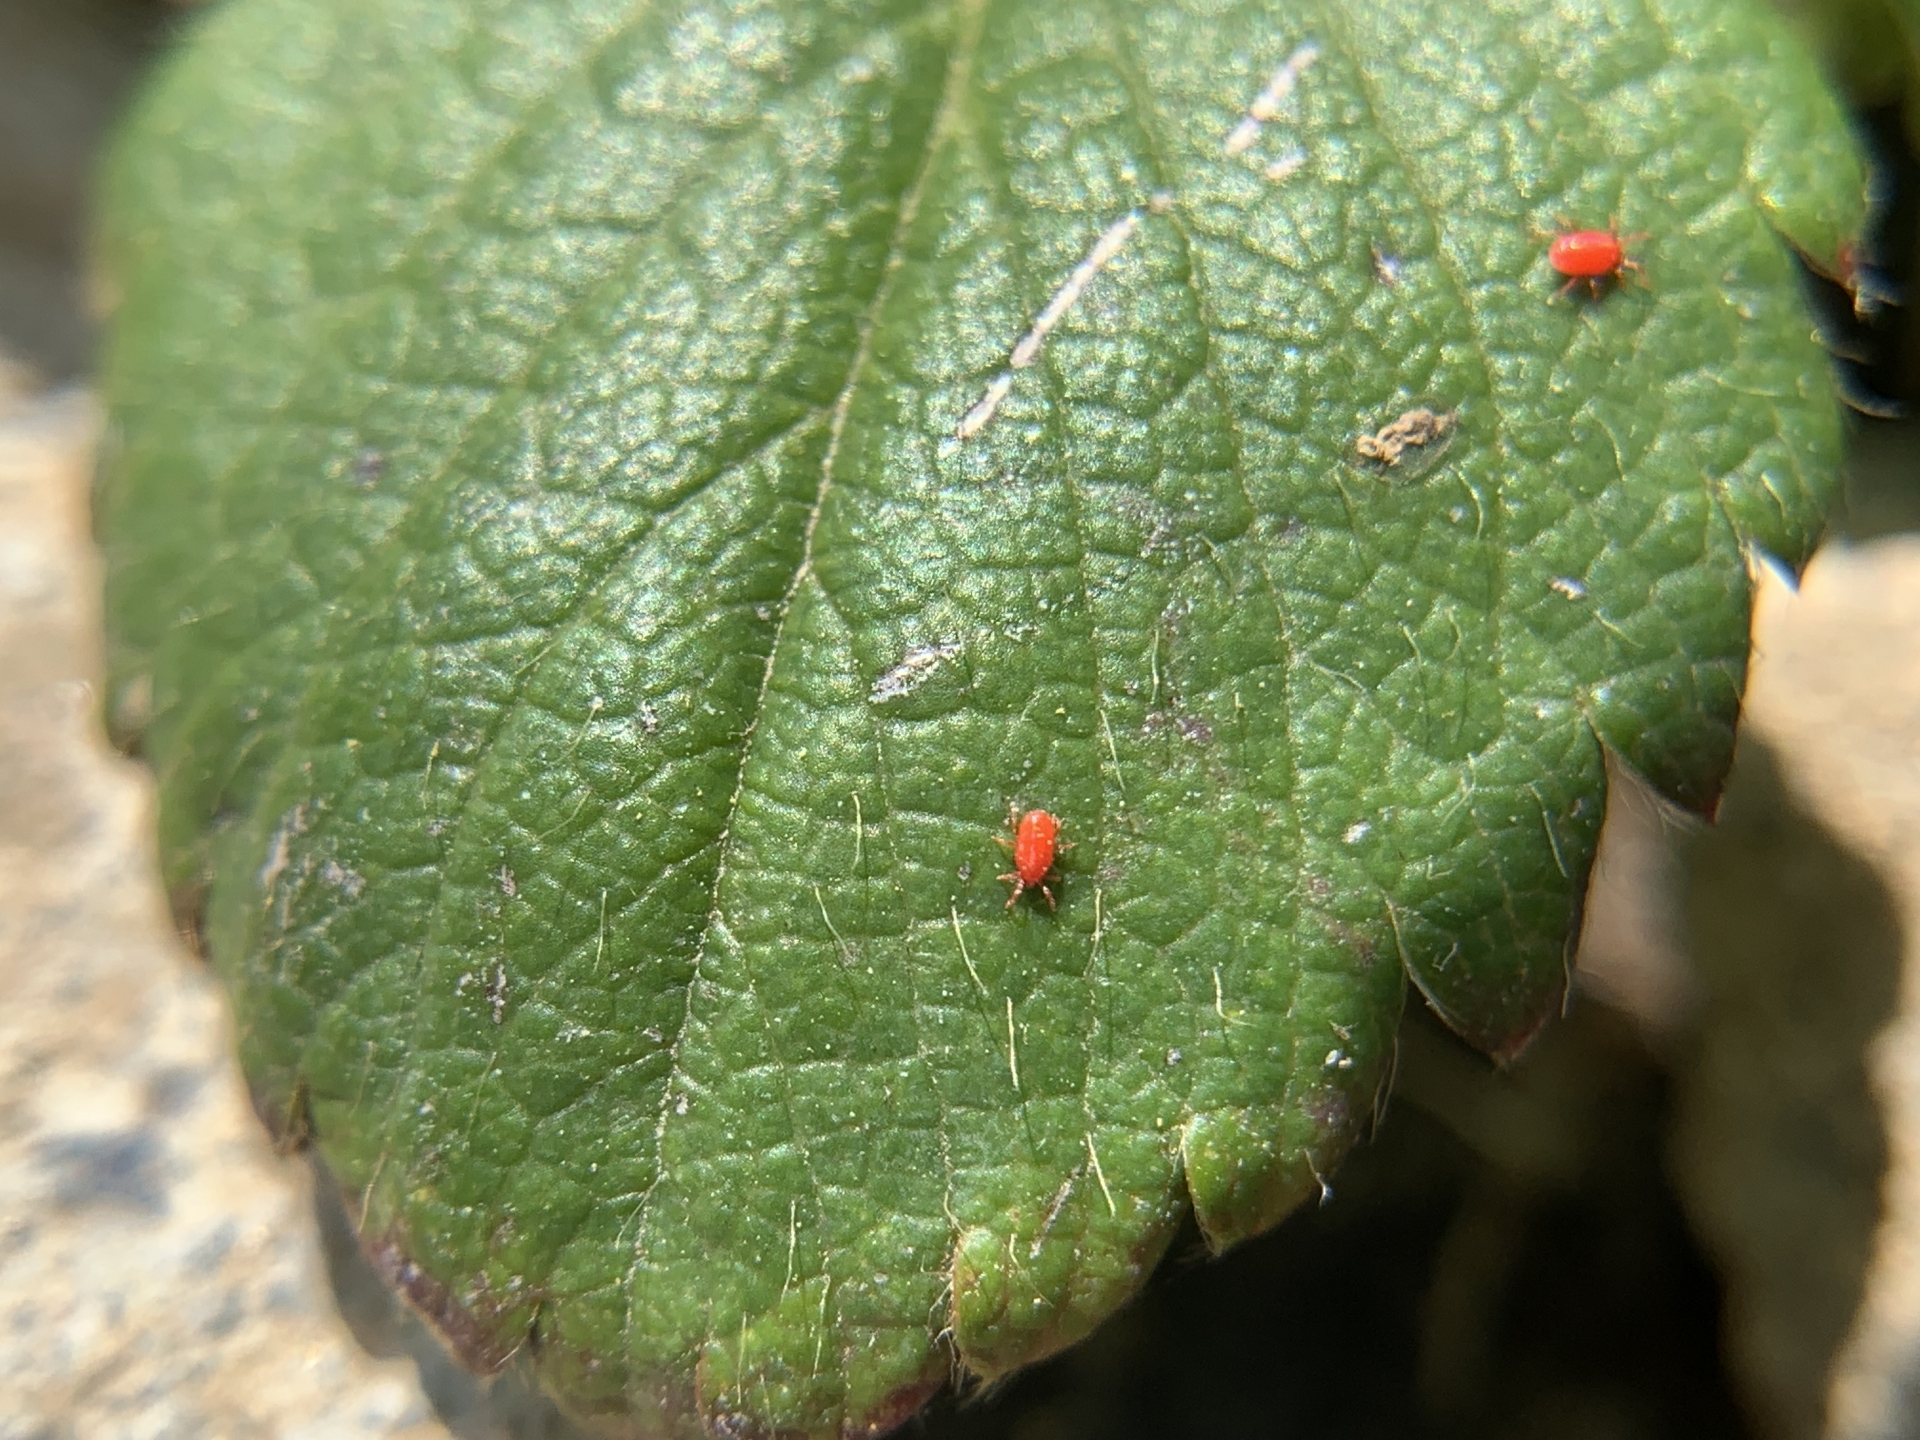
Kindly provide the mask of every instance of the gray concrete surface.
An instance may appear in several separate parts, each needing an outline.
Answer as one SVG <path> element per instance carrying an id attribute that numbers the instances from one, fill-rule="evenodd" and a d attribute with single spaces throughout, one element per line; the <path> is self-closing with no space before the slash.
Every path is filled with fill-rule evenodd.
<path id="1" fill-rule="evenodd" d="M 373 1360 L 347 1330 L 328 1285 L 305 1163 L 276 1156 L 242 1095 L 218 987 L 172 932 L 154 874 L 149 835 L 150 787 L 141 769 L 108 753 L 95 717 L 97 573 L 86 543 L 86 488 L 96 411 L 81 394 L 26 399 L 0 377 L 0 1335 L 0 1440 L 198 1440 L 227 1437 L 445 1439 L 408 1360 Z"/>

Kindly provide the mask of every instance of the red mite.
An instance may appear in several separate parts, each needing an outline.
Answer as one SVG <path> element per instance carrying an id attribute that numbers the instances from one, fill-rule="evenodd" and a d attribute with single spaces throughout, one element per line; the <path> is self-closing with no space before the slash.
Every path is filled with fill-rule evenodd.
<path id="1" fill-rule="evenodd" d="M 1568 278 L 1554 298 L 1563 297 L 1584 280 L 1592 296 L 1598 297 L 1601 281 L 1619 281 L 1627 274 L 1644 275 L 1642 268 L 1624 253 L 1627 245 L 1647 237 L 1643 234 L 1621 236 L 1615 227 L 1604 231 L 1575 231 L 1556 235 L 1549 246 L 1548 262 L 1555 271 Z"/>
<path id="2" fill-rule="evenodd" d="M 1037 888 L 1046 899 L 1050 908 L 1055 908 L 1055 898 L 1046 882 L 1053 869 L 1058 851 L 1071 848 L 1071 843 L 1058 841 L 1060 821 L 1046 810 L 1034 809 L 1021 814 L 1016 807 L 1010 809 L 1009 821 L 1013 825 L 1015 837 L 1011 842 L 996 836 L 996 842 L 1013 852 L 1014 870 L 996 878 L 1012 882 L 1014 887 L 1006 906 L 1010 909 L 1023 891 Z"/>

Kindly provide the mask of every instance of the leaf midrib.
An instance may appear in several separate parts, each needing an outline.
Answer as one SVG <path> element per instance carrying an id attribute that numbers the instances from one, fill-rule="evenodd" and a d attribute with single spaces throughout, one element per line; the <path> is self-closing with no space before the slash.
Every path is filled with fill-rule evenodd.
<path id="1" fill-rule="evenodd" d="M 835 403 L 819 481 L 803 533 L 801 551 L 774 630 L 748 727 L 739 747 L 734 790 L 726 806 L 724 823 L 713 844 L 718 857 L 710 887 L 712 902 L 685 988 L 686 1004 L 668 1048 L 669 1062 L 656 1119 L 654 1179 L 638 1199 L 634 1215 L 633 1257 L 624 1286 L 627 1304 L 626 1333 L 632 1332 L 637 1277 L 643 1261 L 653 1196 L 666 1176 L 665 1140 L 674 1106 L 675 1082 L 684 1079 L 680 1055 L 693 1019 L 694 1005 L 713 932 L 724 923 L 719 897 L 729 869 L 734 831 L 769 689 L 783 650 L 783 642 L 798 592 L 812 570 L 813 541 L 833 476 L 846 420 L 871 356 L 874 337 L 905 260 L 906 244 L 917 221 L 920 204 L 935 163 L 955 125 L 977 52 L 988 0 L 956 0 L 957 25 L 939 107 L 929 127 L 913 178 L 903 195 L 878 282 L 863 315 L 847 375 Z M 768 1042 L 787 1088 L 788 1123 L 804 1156 L 808 1153 L 792 1111 L 790 1085 L 769 1025 Z M 943 1163 L 947 1155 L 947 1114 L 936 1087 Z M 915 1029 L 920 1055 L 927 1055 L 915 993 Z M 818 1191 L 809 1156 L 806 1162 L 810 1184 Z"/>

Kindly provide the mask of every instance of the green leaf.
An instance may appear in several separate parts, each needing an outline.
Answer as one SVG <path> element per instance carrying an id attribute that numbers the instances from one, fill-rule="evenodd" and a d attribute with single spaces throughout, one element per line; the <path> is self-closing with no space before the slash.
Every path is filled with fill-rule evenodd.
<path id="1" fill-rule="evenodd" d="M 309 1128 L 354 1198 L 370 1250 L 476 1364 L 525 1349 L 570 1406 L 674 1431 L 863 1432 L 902 1416 L 960 1363 L 991 1376 L 1072 1342 L 1137 1289 L 1190 1204 L 1211 1244 L 1232 1245 L 1318 1194 L 1384 1091 L 1406 976 L 1475 1045 L 1509 1056 L 1554 1012 L 1603 802 L 1603 746 L 1687 805 L 1710 806 L 1726 764 L 1746 656 L 1747 546 L 1800 562 L 1820 529 L 1839 425 L 1782 238 L 1825 257 L 1859 224 L 1861 175 L 1836 110 L 1769 14 L 1744 4 L 911 3 L 907 0 L 229 0 L 175 58 L 139 109 L 111 170 L 103 253 L 121 304 L 106 378 L 116 424 L 98 512 L 109 559 L 115 717 L 159 770 L 164 861 L 233 991 L 244 1060 L 266 1113 Z M 1649 280 L 1557 300 L 1543 234 L 1615 214 Z M 1055 910 L 996 881 L 1010 803 L 1063 818 Z M 1440 430 L 1387 465 L 1355 444 L 1424 406 Z"/>

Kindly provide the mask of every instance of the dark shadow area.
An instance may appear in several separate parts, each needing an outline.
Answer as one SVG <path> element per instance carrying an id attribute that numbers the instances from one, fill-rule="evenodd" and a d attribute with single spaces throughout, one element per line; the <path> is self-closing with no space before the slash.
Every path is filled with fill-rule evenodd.
<path id="1" fill-rule="evenodd" d="M 1890 420 L 1853 416 L 1843 475 L 1843 488 L 1830 522 L 1831 537 L 1860 545 L 1882 536 L 1920 530 L 1920 417 L 1910 416 Z"/>
<path id="2" fill-rule="evenodd" d="M 1896 1011 L 1902 944 L 1897 910 L 1880 877 L 1802 809 L 1785 787 L 1773 756 L 1749 734 L 1744 737 L 1717 825 L 1692 839 L 1686 858 L 1684 920 L 1701 994 L 1698 1028 L 1674 1064 L 1677 1081 L 1671 1158 L 1696 1229 L 1704 1238 L 1726 1282 L 1729 1357 L 1786 1436 L 1817 1435 L 1823 1420 L 1828 1368 L 1851 1325 L 1862 1294 L 1887 1156 L 1881 1119 L 1868 1083 L 1866 1047 Z"/>
<path id="3" fill-rule="evenodd" d="M 935 1440 L 1127 1440 L 1131 1437 L 1307 1436 L 1451 1440 L 1746 1440 L 1719 1356 L 1720 1291 L 1667 1183 L 1660 1155 L 1669 1112 L 1669 1083 L 1626 1019 L 1591 1002 L 1551 1029 L 1513 1071 L 1499 1073 L 1415 1005 L 1403 1027 L 1400 1091 L 1384 1126 L 1339 1172 L 1333 1202 L 1301 1211 L 1275 1233 L 1212 1260 L 1189 1224 L 1143 1296 L 1082 1345 L 1003 1384 L 941 1399 L 898 1434 Z M 577 1440 L 581 1435 L 513 1368 L 492 1382 L 467 1375 L 364 1261 L 333 1181 L 321 1169 L 316 1194 L 331 1279 L 350 1328 L 373 1355 L 411 1357 L 437 1410 L 462 1440 Z"/>
<path id="4" fill-rule="evenodd" d="M 87 228 L 97 157 L 114 122 L 164 40 L 184 20 L 184 7 L 161 0 L 0 0 L 0 348 L 52 383 L 82 377 L 91 366 L 95 337 L 86 283 Z"/>
<path id="5" fill-rule="evenodd" d="M 898 1434 L 930 1440 L 1127 1440 L 1131 1437 L 1295 1436 L 1453 1440 L 1747 1440 L 1719 1360 L 1719 1286 L 1685 1224 L 1660 1162 L 1670 1085 L 1625 1018 L 1599 1004 L 1583 1004 L 1505 1074 L 1459 1042 L 1416 1003 L 1403 1027 L 1400 1090 L 1385 1124 L 1339 1171 L 1331 1204 L 1304 1209 L 1273 1234 L 1212 1260 L 1189 1223 L 1143 1296 L 1082 1345 L 1001 1385 L 943 1397 Z M 361 1254 L 336 1187 L 322 1168 L 315 1193 L 331 1281 L 355 1338 L 374 1355 L 411 1357 L 434 1406 L 462 1440 L 577 1440 L 581 1436 L 515 1367 L 490 1382 L 461 1371 L 428 1328 L 389 1292 Z"/>
<path id="6" fill-rule="evenodd" d="M 1513 1072 L 1497 1073 L 1416 1005 L 1403 1028 L 1400 1092 L 1380 1133 L 1341 1168 L 1332 1204 L 1303 1210 L 1272 1234 L 1209 1262 L 1191 1229 L 1176 1244 L 1148 1292 L 1081 1346 L 995 1389 L 938 1403 L 900 1434 L 951 1440 L 1125 1440 L 1129 1437 L 1311 1436 L 1574 1440 L 1713 1440 L 1746 1435 L 1718 1362 L 1718 1286 L 1687 1231 L 1659 1160 L 1668 1085 L 1626 1021 L 1591 1003 L 1548 1031 Z"/>
<path id="7" fill-rule="evenodd" d="M 1854 292 L 1804 266 L 1804 291 L 1819 336 L 1833 357 L 1835 391 L 1847 404 L 1847 451 L 1840 488 L 1830 519 L 1830 535 L 1858 544 L 1882 535 L 1920 529 L 1920 339 L 1908 300 L 1914 291 L 1916 258 L 1920 258 L 1920 166 L 1901 106 L 1884 105 L 1856 113 L 1856 130 L 1869 166 L 1870 220 L 1857 252 Z"/>

